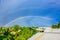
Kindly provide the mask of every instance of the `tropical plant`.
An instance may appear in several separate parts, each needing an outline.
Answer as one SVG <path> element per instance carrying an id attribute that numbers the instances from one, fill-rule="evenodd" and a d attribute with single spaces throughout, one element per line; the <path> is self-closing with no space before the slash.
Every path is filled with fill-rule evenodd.
<path id="1" fill-rule="evenodd" d="M 28 27 L 24 26 L 25 27 L 20 27 L 19 25 L 15 25 L 13 26 L 8 28 L 6 27 L 0 27 L 0 40 L 26 40 L 32 36 L 33 35 L 37 33 L 38 31 L 34 29 L 36 28 L 32 27 Z"/>

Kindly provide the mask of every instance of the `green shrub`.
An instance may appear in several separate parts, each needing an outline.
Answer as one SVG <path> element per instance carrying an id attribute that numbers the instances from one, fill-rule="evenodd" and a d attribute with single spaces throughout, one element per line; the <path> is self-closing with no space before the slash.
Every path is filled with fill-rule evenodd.
<path id="1" fill-rule="evenodd" d="M 0 34 L 0 40 L 26 40 L 29 38 L 33 35 L 35 34 L 38 32 L 37 30 L 36 31 L 34 27 L 20 27 L 19 25 L 14 25 L 15 26 L 9 27 L 9 28 L 4 28 L 4 27 L 2 27 L 0 28 L 0 32 L 2 33 Z M 10 29 L 14 29 L 11 32 Z M 22 30 L 19 33 L 18 30 Z M 1 34 L 3 34 L 2 36 Z M 13 34 L 10 33 L 13 33 Z M 13 35 L 14 34 L 14 35 Z"/>

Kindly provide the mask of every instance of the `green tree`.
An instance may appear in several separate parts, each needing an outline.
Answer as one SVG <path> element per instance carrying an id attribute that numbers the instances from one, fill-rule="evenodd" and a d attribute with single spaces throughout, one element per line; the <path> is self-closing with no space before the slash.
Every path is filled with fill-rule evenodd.
<path id="1" fill-rule="evenodd" d="M 52 25 L 51 28 L 58 28 L 58 26 L 56 25 Z"/>
<path id="2" fill-rule="evenodd" d="M 60 21 L 58 24 L 58 28 L 60 28 Z"/>
<path id="3" fill-rule="evenodd" d="M 18 25 L 14 25 L 13 27 L 15 32 L 16 31 L 21 28 L 20 27 L 19 25 Z"/>

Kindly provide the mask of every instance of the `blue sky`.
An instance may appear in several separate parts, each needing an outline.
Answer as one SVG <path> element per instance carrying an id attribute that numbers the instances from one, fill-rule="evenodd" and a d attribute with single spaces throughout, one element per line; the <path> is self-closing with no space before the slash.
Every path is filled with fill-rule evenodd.
<path id="1" fill-rule="evenodd" d="M 40 16 L 50 18 L 54 20 L 52 20 L 54 25 L 55 24 L 59 21 L 60 21 L 60 0 L 0 0 L 0 25 L 2 26 L 20 17 L 27 16 Z M 49 25 L 49 24 L 48 23 L 48 25 Z"/>
<path id="2" fill-rule="evenodd" d="M 12 21 L 5 25 L 4 26 L 6 27 L 9 26 L 7 27 L 12 26 L 16 24 L 17 24 L 21 26 L 32 26 L 45 27 L 50 27 L 53 23 L 53 19 L 48 17 L 38 16 L 22 16 L 24 17 L 20 17 Z"/>

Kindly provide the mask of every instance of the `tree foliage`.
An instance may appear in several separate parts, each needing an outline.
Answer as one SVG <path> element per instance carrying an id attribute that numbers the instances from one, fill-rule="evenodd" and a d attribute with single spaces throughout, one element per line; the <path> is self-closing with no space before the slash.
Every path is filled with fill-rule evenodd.
<path id="1" fill-rule="evenodd" d="M 57 25 L 52 25 L 51 28 L 60 28 L 60 23 L 59 21 Z"/>
<path id="2" fill-rule="evenodd" d="M 13 26 L 8 28 L 4 27 L 0 27 L 0 40 L 26 40 L 39 31 L 35 30 L 35 28 L 33 27 L 20 27 L 19 25 L 15 25 Z"/>

